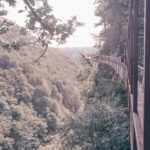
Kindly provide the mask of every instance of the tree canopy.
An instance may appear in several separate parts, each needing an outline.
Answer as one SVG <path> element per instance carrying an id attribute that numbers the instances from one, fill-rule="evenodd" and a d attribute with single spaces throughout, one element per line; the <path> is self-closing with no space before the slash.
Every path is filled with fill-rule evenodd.
<path id="1" fill-rule="evenodd" d="M 95 15 L 100 18 L 99 22 L 94 26 L 103 26 L 103 30 L 97 35 L 95 36 L 96 40 L 96 46 L 100 48 L 101 49 L 101 53 L 108 54 L 108 55 L 113 54 L 115 55 L 119 53 L 123 50 L 124 44 L 127 38 L 128 17 L 128 6 L 129 0 L 95 0 L 96 9 L 95 11 Z"/>
<path id="2" fill-rule="evenodd" d="M 76 27 L 83 25 L 82 23 L 78 22 L 76 16 L 74 16 L 69 20 L 65 23 L 60 19 L 56 18 L 53 13 L 53 9 L 49 4 L 47 0 L 22 0 L 22 1 L 24 4 L 25 5 L 24 10 L 19 10 L 18 13 L 28 12 L 26 23 L 26 28 L 24 29 L 27 29 L 33 32 L 37 35 L 38 35 L 38 41 L 42 43 L 42 45 L 47 47 L 52 41 L 56 41 L 59 44 L 63 44 L 71 34 L 75 31 Z M 5 6 L 6 3 L 8 3 L 10 7 L 15 7 L 17 4 L 17 0 L 0 0 L 0 16 L 6 16 L 7 14 L 7 12 L 4 6 Z M 4 34 L 5 33 L 9 30 L 9 26 L 13 25 L 8 20 L 4 19 L 0 22 L 0 34 Z M 9 48 L 13 48 L 12 44 L 9 43 L 9 44 L 2 41 L 0 41 L 0 43 L 2 47 L 7 49 Z M 24 30 L 22 30 L 22 33 L 25 33 Z"/>

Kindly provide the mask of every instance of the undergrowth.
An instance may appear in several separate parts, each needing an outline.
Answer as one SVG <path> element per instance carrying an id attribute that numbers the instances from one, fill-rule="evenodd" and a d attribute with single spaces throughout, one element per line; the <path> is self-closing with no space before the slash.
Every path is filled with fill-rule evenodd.
<path id="1" fill-rule="evenodd" d="M 128 133 L 129 131 L 128 117 L 123 112 L 123 110 L 128 107 L 127 105 L 126 92 L 125 87 L 122 81 L 114 71 L 113 69 L 106 65 L 101 64 L 94 68 L 91 72 L 89 76 L 88 81 L 94 81 L 91 86 L 86 89 L 85 98 L 85 106 L 84 110 L 82 114 L 77 114 L 69 119 L 66 125 L 67 135 L 65 139 L 68 142 L 64 145 L 71 149 L 84 150 L 130 150 L 129 137 Z"/>

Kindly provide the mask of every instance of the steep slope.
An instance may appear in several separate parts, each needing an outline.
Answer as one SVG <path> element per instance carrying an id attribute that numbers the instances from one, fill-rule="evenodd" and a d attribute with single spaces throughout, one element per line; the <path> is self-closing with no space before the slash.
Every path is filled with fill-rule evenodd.
<path id="1" fill-rule="evenodd" d="M 61 132 L 58 134 L 53 136 L 51 141 L 44 146 L 39 149 L 40 150 L 46 149 L 47 150 L 130 150 L 129 137 L 129 127 L 128 116 L 124 115 L 124 110 L 126 110 L 128 106 L 126 96 L 126 92 L 125 87 L 122 81 L 112 68 L 110 66 L 103 64 L 94 64 L 92 70 L 90 67 L 89 77 L 88 75 L 87 81 L 88 81 L 85 91 L 83 99 L 85 99 L 85 105 L 84 109 L 81 113 L 77 113 L 69 117 L 68 118 L 63 127 Z"/>
<path id="2" fill-rule="evenodd" d="M 65 130 L 65 134 L 59 136 L 62 145 L 61 149 L 74 150 L 130 150 L 129 137 L 129 127 L 128 116 L 125 115 L 124 112 L 128 107 L 126 96 L 126 92 L 125 87 L 122 81 L 119 77 L 111 67 L 104 64 L 100 64 L 94 66 L 89 75 L 88 80 L 91 84 L 86 91 L 85 98 L 85 106 L 83 112 L 70 117 L 66 123 L 63 129 Z"/>
<path id="3" fill-rule="evenodd" d="M 81 83 L 77 80 L 77 76 L 81 68 L 71 59 L 67 56 L 56 50 L 51 48 L 49 48 L 47 52 L 43 58 L 41 58 L 39 62 L 35 64 L 34 62 L 43 51 L 42 45 L 38 44 L 36 45 L 29 45 L 24 47 L 17 51 L 11 51 L 10 53 L 6 51 L 0 50 L 0 149 L 13 149 L 17 150 L 24 149 L 36 149 L 45 142 L 49 142 L 49 135 L 56 132 L 63 119 L 67 116 L 77 111 L 80 111 L 81 103 L 80 92 L 82 88 Z M 4 40 L 14 41 L 18 39 L 23 40 L 30 43 L 36 40 L 29 33 L 25 36 L 19 34 L 19 27 L 14 25 L 8 33 L 0 37 Z"/>

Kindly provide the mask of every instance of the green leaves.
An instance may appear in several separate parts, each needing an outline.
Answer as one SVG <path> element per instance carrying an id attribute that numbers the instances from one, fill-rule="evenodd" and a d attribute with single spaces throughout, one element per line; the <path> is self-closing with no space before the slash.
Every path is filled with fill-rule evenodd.
<path id="1" fill-rule="evenodd" d="M 96 5 L 95 15 L 100 18 L 99 22 L 95 24 L 96 27 L 103 26 L 103 30 L 97 35 L 96 39 L 97 41 L 96 46 L 100 48 L 101 49 L 101 53 L 108 55 L 112 55 L 110 54 L 117 55 L 121 50 L 120 46 L 125 43 L 127 37 L 128 17 L 128 1 L 126 0 L 103 0 L 96 0 L 95 6 Z"/>
<path id="2" fill-rule="evenodd" d="M 1 10 L 0 12 L 0 16 L 6 16 L 7 15 L 7 11 L 5 10 Z"/>
<path id="3" fill-rule="evenodd" d="M 33 6 L 35 6 L 35 0 L 29 0 L 30 4 Z"/>
<path id="4" fill-rule="evenodd" d="M 5 20 L 1 20 L 0 25 L 0 35 L 5 34 L 8 30 L 9 32 L 9 27 L 13 25 L 14 24 L 8 21 L 9 20 L 3 19 Z"/>
<path id="5" fill-rule="evenodd" d="M 5 26 L 4 25 L 1 29 L 0 27 L 0 35 L 5 33 L 10 30 Z"/>
<path id="6" fill-rule="evenodd" d="M 73 147 L 78 146 L 82 147 L 82 149 L 103 150 L 128 150 L 130 149 L 128 133 L 128 118 L 123 113 L 124 108 L 126 108 L 127 103 L 126 99 L 125 88 L 120 89 L 120 87 L 123 83 L 121 81 L 112 69 L 106 65 L 99 65 L 96 72 L 95 68 L 92 72 L 93 75 L 91 77 L 94 81 L 93 87 L 91 87 L 91 92 L 93 93 L 93 97 L 87 95 L 84 110 L 81 114 L 77 114 L 67 121 L 70 122 L 65 126 L 74 131 L 72 135 L 68 132 L 66 141 L 68 141 L 67 146 L 70 146 L 73 150 Z M 120 96 L 118 90 L 122 90 L 125 92 Z M 122 104 L 122 100 L 124 100 L 126 104 Z M 104 92 L 106 95 L 99 95 Z M 124 97 L 124 99 L 121 98 Z"/>
<path id="7" fill-rule="evenodd" d="M 20 48 L 24 46 L 25 45 L 27 44 L 25 42 L 21 40 L 10 42 L 8 42 L 0 40 L 1 45 L 4 51 L 5 50 L 10 52 L 12 50 L 17 50 L 15 51 L 20 50 Z"/>
<path id="8" fill-rule="evenodd" d="M 55 41 L 59 44 L 62 44 L 66 42 L 66 41 L 73 33 L 76 29 L 78 27 L 83 25 L 83 24 L 77 21 L 76 17 L 72 17 L 71 19 L 64 23 L 63 23 L 61 19 L 55 17 L 55 16 L 52 11 L 53 11 L 52 7 L 50 6 L 48 1 L 46 0 L 23 0 L 25 5 L 25 9 L 22 9 L 18 11 L 18 13 L 28 12 L 26 23 L 26 29 L 30 30 L 38 36 L 38 37 L 37 41 L 41 43 L 44 46 L 48 45 L 53 42 L 51 41 Z M 17 0 L 3 0 L 3 1 L 8 3 L 10 6 L 14 6 L 17 5 Z M 7 32 L 7 27 L 4 28 L 0 27 L 2 29 L 0 32 L 0 34 L 3 34 Z M 6 14 L 7 13 L 4 9 L 4 11 L 0 11 L 0 17 L 2 14 L 2 16 Z M 14 45 L 12 46 L 16 49 L 18 49 L 18 45 Z M 23 30 L 22 34 L 26 33 Z M 37 6 L 37 1 L 39 2 Z"/>
<path id="9" fill-rule="evenodd" d="M 6 0 L 4 1 L 8 2 L 9 6 L 10 6 L 14 7 L 16 4 L 16 0 Z"/>

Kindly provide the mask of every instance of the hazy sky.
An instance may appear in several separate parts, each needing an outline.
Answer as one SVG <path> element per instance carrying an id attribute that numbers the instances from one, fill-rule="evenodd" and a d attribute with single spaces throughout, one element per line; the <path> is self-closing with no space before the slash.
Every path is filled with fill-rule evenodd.
<path id="1" fill-rule="evenodd" d="M 67 43 L 60 47 L 73 47 L 88 46 L 92 46 L 94 45 L 94 41 L 91 34 L 94 33 L 99 32 L 97 31 L 99 30 L 94 28 L 94 22 L 95 24 L 98 20 L 98 18 L 94 16 L 94 4 L 93 6 L 94 0 L 49 0 L 51 6 L 53 6 L 54 13 L 56 17 L 60 18 L 65 21 L 66 20 L 70 18 L 72 16 L 76 15 L 78 20 L 79 21 L 83 22 L 85 24 L 83 27 L 79 27 L 75 33 L 69 38 Z M 21 9 L 24 8 L 24 5 L 20 3 L 21 4 L 16 7 L 18 8 L 11 8 L 9 9 L 8 18 L 13 20 L 19 24 L 19 25 L 23 25 L 25 14 L 20 14 L 16 13 Z"/>

